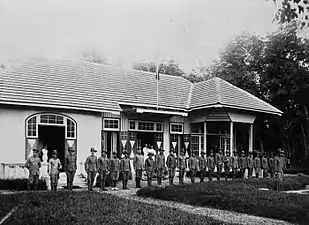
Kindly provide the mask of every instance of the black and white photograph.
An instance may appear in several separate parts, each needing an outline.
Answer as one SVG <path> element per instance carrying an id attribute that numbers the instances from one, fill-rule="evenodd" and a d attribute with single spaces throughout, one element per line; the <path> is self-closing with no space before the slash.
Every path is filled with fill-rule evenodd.
<path id="1" fill-rule="evenodd" d="M 97 225 L 166 225 L 248 225 L 309 225 L 309 0 L 44 0 L 0 0 L 0 225 Z"/>

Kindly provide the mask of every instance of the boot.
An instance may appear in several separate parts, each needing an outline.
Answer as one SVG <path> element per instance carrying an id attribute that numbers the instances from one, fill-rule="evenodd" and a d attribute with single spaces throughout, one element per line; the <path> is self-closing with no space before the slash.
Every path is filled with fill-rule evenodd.
<path id="1" fill-rule="evenodd" d="M 129 189 L 127 185 L 128 185 L 128 181 L 125 181 L 125 188 L 128 190 Z"/>
<path id="2" fill-rule="evenodd" d="M 136 185 L 136 188 L 139 188 L 139 184 L 138 179 L 137 177 L 135 181 Z"/>
<path id="3" fill-rule="evenodd" d="M 123 185 L 123 190 L 125 190 L 125 183 L 124 179 L 122 183 Z"/>

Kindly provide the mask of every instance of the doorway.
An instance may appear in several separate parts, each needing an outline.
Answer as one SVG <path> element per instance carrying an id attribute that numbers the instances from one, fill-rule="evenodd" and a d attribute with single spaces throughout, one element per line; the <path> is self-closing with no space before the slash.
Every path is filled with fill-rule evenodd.
<path id="1" fill-rule="evenodd" d="M 38 128 L 38 132 L 39 142 L 43 144 L 42 145 L 43 147 L 47 146 L 48 154 L 48 160 L 51 158 L 53 150 L 57 150 L 58 154 L 58 158 L 60 159 L 62 166 L 64 169 L 65 149 L 65 127 L 63 126 L 53 126 L 39 125 Z"/>
<path id="2" fill-rule="evenodd" d="M 142 150 L 144 147 L 146 143 L 150 149 L 150 145 L 151 146 L 155 149 L 155 133 L 151 132 L 137 132 L 137 139 L 138 145 Z"/>

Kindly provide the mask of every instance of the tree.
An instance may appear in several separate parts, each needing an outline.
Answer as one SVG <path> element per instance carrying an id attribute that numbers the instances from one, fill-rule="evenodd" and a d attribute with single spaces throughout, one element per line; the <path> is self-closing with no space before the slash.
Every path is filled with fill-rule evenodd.
<path id="1" fill-rule="evenodd" d="M 172 59 L 168 59 L 164 61 L 166 62 L 161 62 L 159 65 L 159 73 L 164 74 L 172 75 L 177 76 L 183 76 L 186 74 L 180 68 L 178 63 L 176 63 L 176 61 Z M 133 65 L 133 69 L 143 71 L 151 72 L 155 73 L 156 71 L 156 62 L 152 61 L 148 62 L 138 62 Z"/>
<path id="2" fill-rule="evenodd" d="M 95 63 L 100 64 L 110 64 L 108 63 L 106 58 L 101 56 L 101 55 L 94 51 L 90 51 L 88 52 L 83 52 L 81 56 L 81 59 L 86 61 Z"/>
<path id="3" fill-rule="evenodd" d="M 296 20 L 301 28 L 307 27 L 309 24 L 309 1 L 307 0 L 273 0 L 277 6 L 277 11 L 275 15 L 275 19 L 280 22 L 283 23 L 289 23 Z"/>

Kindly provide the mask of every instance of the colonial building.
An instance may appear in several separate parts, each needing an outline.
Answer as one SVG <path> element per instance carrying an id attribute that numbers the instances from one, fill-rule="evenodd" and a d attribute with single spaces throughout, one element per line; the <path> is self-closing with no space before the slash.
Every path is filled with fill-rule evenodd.
<path id="1" fill-rule="evenodd" d="M 146 144 L 151 145 L 156 149 L 163 148 L 166 155 L 172 147 L 178 152 L 183 147 L 189 155 L 193 152 L 220 148 L 231 151 L 240 145 L 246 151 L 253 151 L 253 132 L 255 119 L 262 114 L 280 116 L 283 112 L 243 90 L 219 78 L 215 78 L 204 82 L 193 84 L 181 77 L 160 74 L 158 83 L 155 74 L 78 61 L 62 60 L 54 60 L 39 58 L 30 60 L 17 61 L 5 69 L 0 71 L 0 156 L 1 169 L 0 176 L 5 177 L 6 170 L 22 166 L 34 147 L 41 149 L 46 145 L 50 156 L 52 149 L 57 149 L 62 163 L 70 145 L 77 151 L 78 173 L 83 173 L 83 164 L 92 146 L 99 149 L 98 154 L 102 148 L 107 149 L 109 157 L 114 150 L 120 156 L 124 148 L 134 155 L 137 148 Z"/>

